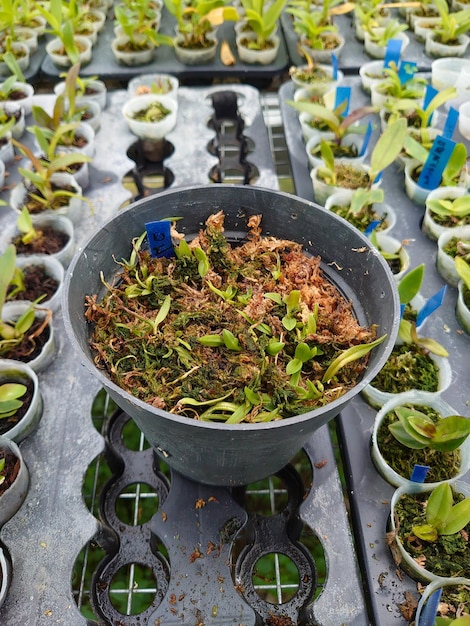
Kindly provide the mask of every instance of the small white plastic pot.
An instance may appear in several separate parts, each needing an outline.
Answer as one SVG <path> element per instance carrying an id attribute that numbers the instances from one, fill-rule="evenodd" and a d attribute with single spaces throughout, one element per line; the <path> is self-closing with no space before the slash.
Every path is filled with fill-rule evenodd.
<path id="1" fill-rule="evenodd" d="M 139 138 L 144 139 L 157 140 L 162 139 L 176 126 L 177 112 L 178 106 L 176 101 L 171 97 L 152 94 L 137 96 L 128 100 L 123 107 L 122 112 L 131 132 Z M 133 116 L 149 107 L 152 103 L 161 103 L 169 112 L 164 119 L 158 122 L 149 122 L 136 120 Z"/>
<path id="2" fill-rule="evenodd" d="M 436 33 L 432 30 L 427 33 L 425 41 L 425 54 L 431 57 L 441 58 L 446 57 L 463 57 L 465 54 L 470 42 L 470 37 L 463 34 L 458 37 L 458 44 L 454 45 L 444 44 L 436 40 Z"/>
<path id="3" fill-rule="evenodd" d="M 349 200 L 355 189 L 347 189 L 343 187 L 328 184 L 319 177 L 319 172 L 325 166 L 321 165 L 314 168 L 310 172 L 314 193 L 314 197 L 316 202 L 323 206 L 325 205 L 327 198 L 337 191 L 344 190 L 349 196 Z M 369 166 L 360 163 L 354 166 L 355 169 L 365 172 L 369 172 L 370 170 Z M 374 183 L 374 187 L 379 186 L 380 183 Z"/>
<path id="4" fill-rule="evenodd" d="M 278 54 L 280 43 L 280 37 L 277 35 L 273 35 L 267 40 L 272 44 L 270 48 L 258 50 L 250 48 L 247 44 L 248 42 L 256 40 L 257 35 L 253 32 L 241 33 L 236 36 L 236 44 L 238 56 L 243 63 L 266 65 L 274 62 Z"/>
<path id="5" fill-rule="evenodd" d="M 470 311 L 468 307 L 465 302 L 464 296 L 467 290 L 464 282 L 461 279 L 458 283 L 458 293 L 455 312 L 456 312 L 456 318 L 459 324 L 466 334 L 470 336 Z"/>
<path id="6" fill-rule="evenodd" d="M 353 164 L 363 163 L 366 155 L 359 155 L 364 142 L 364 135 L 350 133 L 343 136 L 340 143 L 343 146 L 355 146 L 358 156 L 352 157 L 336 157 L 335 160 L 340 161 L 349 162 Z M 328 140 L 323 134 L 319 133 L 317 136 L 313 135 L 310 137 L 306 144 L 306 151 L 310 166 L 312 168 L 319 166 L 323 164 L 319 151 L 314 153 L 315 148 L 319 147 L 322 139 Z"/>
<path id="7" fill-rule="evenodd" d="M 21 452 L 17 444 L 8 437 L 0 436 L 0 450 L 11 452 L 20 460 L 20 468 L 15 480 L 5 492 L 0 497 L 0 527 L 4 525 L 20 508 L 27 494 L 29 487 L 29 473 Z"/>
<path id="8" fill-rule="evenodd" d="M 366 31 L 365 33 L 364 44 L 365 51 L 373 58 L 378 59 L 384 59 L 386 52 L 386 46 L 378 45 L 372 38 L 370 33 Z M 402 32 L 396 35 L 393 39 L 398 39 L 402 41 L 401 50 L 401 55 L 408 46 L 410 41 L 409 36 Z M 384 28 L 375 28 L 373 33 L 379 34 L 384 32 Z"/>
<path id="9" fill-rule="evenodd" d="M 129 40 L 125 35 L 117 37 L 111 41 L 111 50 L 117 62 L 130 67 L 143 65 L 149 63 L 154 59 L 155 47 L 151 45 L 140 50 L 126 51 L 125 46 Z"/>
<path id="10" fill-rule="evenodd" d="M 315 49 L 311 48 L 307 39 L 301 36 L 300 43 L 302 49 L 306 51 L 307 54 L 321 64 L 332 64 L 332 57 L 334 54 L 338 60 L 345 46 L 345 39 L 338 31 L 334 34 L 338 40 L 338 44 L 335 48 L 321 49 Z"/>
<path id="11" fill-rule="evenodd" d="M 444 251 L 445 246 L 454 238 L 457 238 L 467 242 L 470 244 L 470 224 L 466 226 L 455 227 L 451 229 L 448 229 L 440 235 L 437 242 L 438 250 L 436 260 L 436 267 L 439 274 L 447 283 L 453 287 L 457 287 L 460 278 L 455 268 L 455 259 Z"/>
<path id="12" fill-rule="evenodd" d="M 455 57 L 447 57 L 433 60 L 431 64 L 431 83 L 433 87 L 439 90 L 442 90 L 448 87 L 454 87 L 458 88 L 458 83 L 461 72 L 470 74 L 470 59 Z"/>
<path id="13" fill-rule="evenodd" d="M 218 44 L 216 33 L 208 33 L 205 38 L 212 43 L 205 48 L 189 48 L 181 45 L 184 40 L 184 36 L 180 34 L 177 34 L 174 44 L 175 55 L 180 62 L 186 65 L 197 65 L 209 63 L 215 58 Z"/>
<path id="14" fill-rule="evenodd" d="M 443 578 L 430 583 L 424 590 L 418 603 L 415 619 L 415 626 L 423 626 L 423 623 L 421 619 L 424 609 L 431 596 L 440 589 L 453 586 L 454 587 L 461 586 L 470 587 L 470 578 L 456 577 L 454 578 Z"/>
<path id="15" fill-rule="evenodd" d="M 45 49 L 47 54 L 55 65 L 59 67 L 70 67 L 72 63 L 67 55 L 62 53 L 63 49 L 62 41 L 58 38 L 52 38 L 46 45 Z M 74 39 L 79 47 L 80 51 L 78 60 L 82 66 L 89 62 L 92 56 L 92 44 L 89 38 L 78 35 L 75 35 Z"/>
<path id="16" fill-rule="evenodd" d="M 75 224 L 80 222 L 83 212 L 83 207 L 82 190 L 72 174 L 58 172 L 51 175 L 51 180 L 59 186 L 73 189 L 77 196 L 70 197 L 68 203 L 57 209 L 46 209 L 37 215 L 58 215 L 67 217 Z M 20 182 L 12 188 L 10 195 L 10 206 L 18 215 L 20 214 L 28 192 L 28 188 L 24 182 Z"/>
<path id="17" fill-rule="evenodd" d="M 0 159 L 4 164 L 9 163 L 13 161 L 15 155 L 13 145 L 11 142 L 11 133 L 8 133 L 5 138 L 4 142 L 0 144 Z"/>
<path id="18" fill-rule="evenodd" d="M 395 544 L 402 559 L 400 565 L 413 579 L 424 582 L 440 582 L 449 580 L 449 577 L 440 576 L 418 564 L 406 550 L 397 533 L 395 539 Z M 414 483 L 408 487 L 400 487 L 394 492 L 391 502 L 391 513 L 390 517 L 391 531 L 393 532 L 397 531 L 394 512 L 397 503 L 403 494 L 413 494 L 430 493 L 434 487 L 430 485 L 419 483 Z M 466 482 L 460 481 L 451 481 L 451 485 L 457 493 L 461 493 L 467 497 L 470 495 L 470 487 Z"/>
<path id="19" fill-rule="evenodd" d="M 128 84 L 128 94 L 131 98 L 138 96 L 155 93 L 158 95 L 163 95 L 177 99 L 177 94 L 179 86 L 179 80 L 174 75 L 163 73 L 158 73 L 154 74 L 145 74 L 131 79 Z"/>
<path id="20" fill-rule="evenodd" d="M 21 138 L 25 130 L 25 111 L 21 103 L 18 103 L 10 101 L 0 102 L 0 108 L 4 110 L 9 117 L 13 115 L 15 116 L 17 121 L 13 126 L 11 130 L 11 134 L 13 138 L 17 139 Z"/>
<path id="21" fill-rule="evenodd" d="M 16 98 L 13 100 L 8 99 L 3 102 L 7 105 L 16 107 L 20 106 L 23 108 L 25 116 L 30 115 L 32 108 L 32 101 L 34 93 L 34 88 L 31 84 L 24 82 L 17 81 L 13 85 L 13 91 L 19 93 L 24 94 L 24 97 Z M 0 86 L 0 90 L 3 86 L 3 82 Z"/>
<path id="22" fill-rule="evenodd" d="M 386 76 L 383 72 L 384 67 L 384 63 L 382 59 L 363 63 L 359 69 L 359 73 L 363 89 L 368 93 L 371 93 L 371 89 L 373 85 L 379 82 L 383 81 Z"/>
<path id="23" fill-rule="evenodd" d="M 377 438 L 379 430 L 384 420 L 388 414 L 398 407 L 407 405 L 411 405 L 420 410 L 420 407 L 430 407 L 438 412 L 443 417 L 457 414 L 457 411 L 446 402 L 439 396 L 430 395 L 426 392 L 415 390 L 398 394 L 393 398 L 385 403 L 377 413 L 374 422 L 372 438 L 371 456 L 376 467 L 379 472 L 385 480 L 395 487 L 408 486 L 415 484 L 407 477 L 405 477 L 396 472 L 386 461 L 379 447 Z M 459 473 L 450 478 L 455 480 L 463 476 L 470 468 L 470 438 L 468 438 L 460 448 L 461 465 Z M 435 487 L 439 483 L 434 483 L 426 482 L 431 487 Z"/>
<path id="24" fill-rule="evenodd" d="M 470 140 L 470 100 L 460 104 L 459 109 L 458 127 L 460 133 L 465 139 Z"/>
<path id="25" fill-rule="evenodd" d="M 89 93 L 87 92 L 83 95 L 79 97 L 84 100 L 89 101 L 93 101 L 97 102 L 102 110 L 106 108 L 107 90 L 106 84 L 102 81 L 97 79 L 98 80 L 92 80 L 88 82 Z M 64 92 L 65 88 L 65 82 L 61 81 L 54 86 L 54 94 L 59 95 Z"/>
<path id="26" fill-rule="evenodd" d="M 52 361 L 55 355 L 56 348 L 53 324 L 50 321 L 48 325 L 49 331 L 49 337 L 39 354 L 35 357 L 29 360 L 24 361 L 29 367 L 37 373 L 46 369 Z M 30 306 L 30 302 L 20 301 L 15 302 L 6 302 L 3 307 L 2 312 L 2 320 L 6 322 L 9 321 L 16 321 Z M 44 321 L 47 314 L 47 309 L 42 309 L 39 305 L 35 307 L 35 316 Z"/>
<path id="27" fill-rule="evenodd" d="M 57 289 L 50 299 L 41 301 L 40 306 L 56 311 L 60 307 L 61 301 L 61 296 L 64 279 L 64 267 L 57 259 L 49 255 L 18 255 L 16 259 L 16 266 L 23 269 L 32 265 L 45 267 L 44 268 L 46 275 L 57 281 L 58 285 Z"/>
<path id="28" fill-rule="evenodd" d="M 385 220 L 383 227 L 379 232 L 385 234 L 389 233 L 392 230 L 396 223 L 397 219 L 396 211 L 389 205 L 385 203 L 373 203 L 373 208 L 380 218 Z M 325 208 L 330 211 L 332 207 L 339 206 L 350 206 L 351 194 L 346 190 L 339 190 L 328 197 L 325 203 Z"/>
<path id="29" fill-rule="evenodd" d="M 28 365 L 17 360 L 5 359 L 0 359 L 0 385 L 6 382 L 12 382 L 26 385 L 26 381 L 31 381 L 33 384 L 33 392 L 29 407 L 25 414 L 13 427 L 8 430 L 3 432 L 2 436 L 8 438 L 17 443 L 23 440 L 35 430 L 43 414 L 43 402 L 40 390 L 40 385 L 38 377 L 35 371 Z"/>
<path id="30" fill-rule="evenodd" d="M 433 31 L 434 28 L 439 25 L 441 21 L 440 17 L 420 17 L 415 20 L 414 27 L 414 31 L 416 40 L 420 42 L 425 42 L 427 37 L 428 33 Z"/>
<path id="31" fill-rule="evenodd" d="M 439 370 L 439 377 L 438 388 L 436 392 L 426 392 L 430 400 L 437 397 L 450 386 L 452 379 L 452 370 L 448 358 L 430 354 L 430 358 L 435 362 Z M 372 386 L 372 384 L 368 384 L 361 393 L 364 398 L 370 406 L 379 409 L 387 402 L 392 400 L 398 396 L 399 394 L 382 391 Z M 415 391 L 423 391 L 418 389 L 410 389 L 406 392 Z"/>
<path id="32" fill-rule="evenodd" d="M 24 42 L 14 41 L 11 45 L 15 57 L 20 68 L 23 72 L 29 68 L 30 62 L 30 53 L 29 48 Z M 7 77 L 11 75 L 11 70 L 4 61 L 0 61 L 0 76 Z"/>
<path id="33" fill-rule="evenodd" d="M 49 227 L 62 233 L 67 236 L 67 241 L 63 248 L 57 252 L 49 255 L 59 261 L 65 269 L 73 257 L 75 249 L 75 241 L 74 228 L 73 224 L 69 218 L 59 215 L 51 214 L 45 215 L 32 216 L 33 224 L 35 228 L 45 228 Z M 4 251 L 8 245 L 16 239 L 20 234 L 17 225 L 13 224 L 5 229 L 0 236 L 0 250 Z M 29 254 L 24 254 L 25 257 L 29 257 Z"/>
<path id="34" fill-rule="evenodd" d="M 431 240 L 438 241 L 439 237 L 445 232 L 450 231 L 457 227 L 448 227 L 440 224 L 433 219 L 433 214 L 427 203 L 424 203 L 426 207 L 421 227 L 422 232 Z M 428 193 L 427 198 L 428 200 L 437 199 L 447 199 L 452 200 L 464 196 L 467 192 L 466 188 L 457 186 L 445 187 L 440 187 Z M 458 225 L 462 226 L 463 224 Z"/>
<path id="35" fill-rule="evenodd" d="M 302 80 L 302 73 L 309 73 L 309 67 L 306 65 L 295 67 L 291 67 L 290 72 L 290 77 L 296 89 L 304 88 L 313 95 L 323 95 L 334 88 L 343 81 L 344 75 L 342 71 L 337 71 L 336 80 L 333 76 L 333 69 L 331 65 L 323 64 L 319 64 L 316 66 L 326 74 L 326 78 L 321 80 Z"/>
<path id="36" fill-rule="evenodd" d="M 11 583 L 12 575 L 12 568 L 11 563 L 6 551 L 0 546 L 0 588 L 0 607 L 2 606 L 5 600 Z"/>
<path id="37" fill-rule="evenodd" d="M 401 241 L 381 231 L 376 233 L 377 243 L 381 252 L 388 254 L 398 254 L 400 263 L 400 271 L 394 274 L 395 279 L 398 283 L 408 270 L 410 265 L 410 259 L 409 255 Z"/>

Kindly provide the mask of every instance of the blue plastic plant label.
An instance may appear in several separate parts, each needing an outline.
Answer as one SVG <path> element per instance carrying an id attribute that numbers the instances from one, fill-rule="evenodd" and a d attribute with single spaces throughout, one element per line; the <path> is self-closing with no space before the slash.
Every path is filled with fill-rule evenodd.
<path id="1" fill-rule="evenodd" d="M 393 62 L 398 68 L 400 53 L 401 53 L 402 41 L 398 39 L 390 39 L 387 44 L 386 50 L 384 58 L 384 68 L 388 68 Z"/>
<path id="2" fill-rule="evenodd" d="M 433 87 L 432 85 L 428 84 L 427 85 L 425 91 L 423 102 L 423 108 L 425 111 L 433 99 L 438 93 L 438 90 Z M 428 126 L 431 122 L 432 118 L 432 114 L 431 114 L 428 119 Z"/>
<path id="3" fill-rule="evenodd" d="M 373 129 L 372 123 L 370 122 L 369 121 L 365 132 L 364 135 L 363 143 L 359 154 L 361 157 L 365 155 L 372 135 Z"/>
<path id="4" fill-rule="evenodd" d="M 458 122 L 459 115 L 459 111 L 453 107 L 450 107 L 446 119 L 442 133 L 443 136 L 449 139 L 452 139 L 455 130 Z"/>
<path id="5" fill-rule="evenodd" d="M 413 469 L 410 479 L 413 482 L 420 483 L 424 483 L 426 477 L 429 471 L 430 467 L 416 464 Z"/>
<path id="6" fill-rule="evenodd" d="M 421 613 L 419 621 L 419 626 L 434 626 L 441 597 L 444 588 L 440 587 L 433 593 L 429 597 Z"/>
<path id="7" fill-rule="evenodd" d="M 369 236 L 381 223 L 381 221 L 379 220 L 373 220 L 375 221 L 371 221 L 364 231 L 365 236 Z"/>
<path id="8" fill-rule="evenodd" d="M 338 59 L 336 55 L 332 53 L 331 57 L 332 71 L 332 76 L 333 80 L 337 80 L 338 76 Z"/>
<path id="9" fill-rule="evenodd" d="M 169 257 L 174 256 L 174 247 L 172 241 L 170 231 L 172 222 L 164 220 L 160 221 L 149 222 L 145 224 L 151 255 L 154 257 Z"/>
<path id="10" fill-rule="evenodd" d="M 402 61 L 398 68 L 398 75 L 400 82 L 402 85 L 412 79 L 417 71 L 418 67 L 416 62 L 406 61 Z"/>
<path id="11" fill-rule="evenodd" d="M 339 108 L 341 112 L 341 116 L 347 116 L 349 112 L 350 103 L 351 95 L 351 87 L 347 86 L 338 86 L 335 91 L 335 100 L 334 109 L 336 112 Z"/>
<path id="12" fill-rule="evenodd" d="M 422 308 L 418 312 L 416 322 L 418 328 L 424 321 L 430 315 L 438 308 L 442 305 L 447 289 L 447 285 L 445 285 L 430 298 L 426 302 Z"/>
<path id="13" fill-rule="evenodd" d="M 442 176 L 443 171 L 446 166 L 455 147 L 456 143 L 448 138 L 439 134 L 434 141 L 431 149 L 417 181 L 419 186 L 427 190 L 435 189 L 439 186 Z"/>

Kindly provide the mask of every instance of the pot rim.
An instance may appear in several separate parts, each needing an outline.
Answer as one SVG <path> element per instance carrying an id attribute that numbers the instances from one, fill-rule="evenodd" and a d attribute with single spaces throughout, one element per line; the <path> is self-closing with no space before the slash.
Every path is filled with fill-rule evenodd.
<path id="1" fill-rule="evenodd" d="M 76 267 L 83 253 L 101 232 L 113 228 L 112 223 L 121 219 L 129 212 L 138 210 L 141 205 L 149 202 L 149 198 L 143 198 L 128 206 L 122 211 L 105 222 L 85 241 L 67 268 L 62 298 L 62 306 L 65 329 L 73 348 L 80 356 L 82 362 L 93 376 L 98 379 L 102 386 L 113 394 L 126 397 L 138 408 L 147 412 L 150 408 L 158 415 L 175 423 L 188 425 L 200 429 L 217 431 L 240 432 L 244 431 L 257 432 L 272 429 L 286 428 L 290 425 L 306 422 L 325 413 L 330 413 L 338 406 L 338 414 L 342 407 L 358 394 L 379 371 L 393 348 L 398 331 L 399 321 L 399 308 L 398 291 L 392 290 L 393 300 L 391 304 L 395 313 L 393 323 L 382 346 L 385 350 L 379 362 L 373 367 L 367 369 L 361 380 L 351 389 L 339 398 L 309 412 L 267 423 L 250 423 L 230 424 L 197 420 L 158 409 L 139 399 L 131 396 L 107 377 L 105 373 L 94 366 L 91 354 L 86 354 L 80 344 L 74 331 L 69 309 L 69 293 Z M 285 192 L 259 187 L 252 189 L 263 192 L 304 203 L 315 210 L 327 212 L 331 218 L 347 224 L 348 229 L 354 229 L 354 234 L 362 240 L 365 247 L 369 249 L 386 273 L 393 277 L 385 261 L 366 237 L 346 221 L 315 203 Z M 158 200 L 177 193 L 208 189 L 244 190 L 250 189 L 243 185 L 222 184 L 215 185 L 205 184 L 181 186 L 163 191 L 158 196 Z M 213 212 L 215 207 L 207 207 Z"/>

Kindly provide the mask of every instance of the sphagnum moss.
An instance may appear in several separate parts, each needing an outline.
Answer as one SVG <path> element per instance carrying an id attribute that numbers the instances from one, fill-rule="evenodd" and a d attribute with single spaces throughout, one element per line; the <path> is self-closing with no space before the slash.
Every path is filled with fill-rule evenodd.
<path id="1" fill-rule="evenodd" d="M 297 242 L 261 236 L 260 216 L 251 217 L 246 241 L 239 246 L 231 246 L 223 234 L 224 215 L 220 213 L 208 218 L 205 229 L 188 245 L 183 239 L 175 248 L 175 258 L 153 258 L 136 243 L 129 261 L 125 261 L 114 285 L 106 284 L 108 293 L 99 303 L 95 296 L 88 296 L 86 317 L 94 326 L 91 342 L 97 366 L 105 369 L 112 380 L 133 395 L 158 408 L 198 419 L 222 420 L 229 423 L 269 421 L 308 412 L 341 396 L 356 383 L 367 364 L 367 353 L 384 338 L 376 339 L 375 329 L 363 327 L 358 323 L 350 304 L 322 274 L 319 257 L 308 257 Z"/>

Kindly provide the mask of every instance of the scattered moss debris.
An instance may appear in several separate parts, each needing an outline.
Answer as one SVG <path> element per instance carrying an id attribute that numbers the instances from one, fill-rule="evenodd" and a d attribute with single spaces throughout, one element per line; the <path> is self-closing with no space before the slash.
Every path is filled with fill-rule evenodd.
<path id="1" fill-rule="evenodd" d="M 308 257 L 297 242 L 261 236 L 261 216 L 250 217 L 246 242 L 233 248 L 224 236 L 224 216 L 222 212 L 209 216 L 205 227 L 189 245 L 183 239 L 175 248 L 176 257 L 154 258 L 135 243 L 130 261 L 124 261 L 113 285 L 106 283 L 107 293 L 99 302 L 96 295 L 86 296 L 86 317 L 93 327 L 91 341 L 97 367 L 104 369 L 112 380 L 129 393 L 159 409 L 203 420 L 217 420 L 229 423 L 271 421 L 307 412 L 337 399 L 354 386 L 367 366 L 366 352 L 346 363 L 332 375 L 330 365 L 349 348 L 370 343 L 376 339 L 375 327 L 368 328 L 360 326 L 349 303 L 322 273 L 319 257 Z"/>

